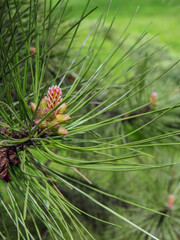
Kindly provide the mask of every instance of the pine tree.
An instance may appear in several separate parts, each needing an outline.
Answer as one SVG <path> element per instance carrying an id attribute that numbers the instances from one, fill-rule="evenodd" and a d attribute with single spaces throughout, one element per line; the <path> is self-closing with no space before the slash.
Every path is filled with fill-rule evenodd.
<path id="1" fill-rule="evenodd" d="M 163 86 L 162 80 L 179 61 L 174 60 L 168 67 L 154 71 L 151 60 L 159 50 L 154 49 L 150 52 L 146 51 L 150 41 L 145 30 L 130 46 L 122 47 L 127 41 L 127 25 L 111 50 L 107 51 L 103 60 L 99 62 L 100 53 L 105 51 L 104 45 L 111 34 L 114 18 L 109 26 L 105 23 L 109 7 L 92 26 L 88 34 L 84 36 L 82 25 L 84 20 L 97 8 L 90 9 L 90 1 L 85 5 L 84 10 L 79 18 L 75 20 L 68 17 L 71 11 L 68 0 L 54 2 L 32 0 L 28 1 L 18 0 L 4 0 L 1 4 L 0 25 L 0 48 L 0 82 L 1 88 L 0 101 L 0 234 L 2 239 L 95 239 L 92 227 L 92 220 L 115 227 L 119 234 L 123 234 L 128 240 L 130 235 L 136 232 L 137 237 L 157 239 L 159 232 L 154 230 L 155 220 L 151 227 L 147 228 L 149 221 L 142 216 L 144 211 L 158 221 L 158 228 L 165 217 L 174 207 L 174 195 L 170 193 L 166 198 L 166 205 L 165 209 L 158 208 L 153 204 L 147 207 L 147 201 L 142 201 L 140 205 L 132 199 L 127 199 L 125 189 L 120 188 L 123 193 L 120 197 L 110 179 L 108 190 L 104 185 L 108 186 L 108 171 L 110 178 L 117 178 L 119 186 L 127 188 L 128 177 L 127 172 L 135 171 L 140 181 L 146 173 L 152 178 L 150 169 L 156 169 L 158 184 L 161 184 L 160 174 L 162 167 L 173 168 L 171 161 L 157 161 L 153 159 L 152 153 L 157 157 L 156 148 L 161 149 L 165 146 L 179 144 L 179 121 L 178 114 L 179 102 L 177 97 L 173 97 L 170 102 L 164 101 L 163 93 L 158 91 L 158 86 Z M 138 224 L 131 220 L 134 209 L 141 214 Z M 132 232 L 118 228 L 125 223 L 133 227 Z M 146 190 L 147 185 L 153 183 L 146 178 L 147 184 L 140 190 L 141 196 Z M 122 213 L 113 209 L 113 201 L 122 209 Z M 175 229 L 169 232 L 169 236 L 179 236 Z M 133 180 L 136 188 L 134 195 L 138 192 L 138 183 Z M 172 114 L 177 119 L 176 124 L 171 118 Z M 111 192 L 111 188 L 115 190 L 116 196 Z M 112 222 L 109 217 L 110 213 L 113 217 Z M 172 88 L 177 89 L 176 83 Z M 147 220 L 147 225 L 142 222 Z M 136 58 L 133 62 L 131 57 Z"/>

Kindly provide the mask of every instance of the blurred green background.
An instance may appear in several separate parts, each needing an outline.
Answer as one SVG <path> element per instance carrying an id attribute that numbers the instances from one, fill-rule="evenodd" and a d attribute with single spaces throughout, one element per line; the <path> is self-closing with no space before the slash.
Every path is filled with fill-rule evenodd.
<path id="1" fill-rule="evenodd" d="M 114 27 L 121 30 L 126 26 L 130 19 L 136 11 L 135 16 L 129 29 L 129 32 L 133 33 L 140 33 L 150 25 L 148 32 L 152 34 L 159 34 L 158 39 L 162 44 L 169 44 L 171 49 L 175 53 L 180 53 L 180 45 L 179 41 L 180 37 L 180 0 L 144 0 L 140 1 L 134 0 L 127 1 L 123 0 L 112 0 L 109 13 L 109 21 L 117 12 L 117 15 Z M 107 0 L 97 0 L 90 2 L 90 8 L 98 6 L 97 10 L 90 15 L 91 19 L 99 17 L 103 10 L 107 9 L 109 1 Z M 70 14 L 76 17 L 80 15 L 87 1 L 77 0 L 71 0 L 69 4 L 72 6 L 72 10 Z M 138 11 L 135 10 L 138 8 Z"/>

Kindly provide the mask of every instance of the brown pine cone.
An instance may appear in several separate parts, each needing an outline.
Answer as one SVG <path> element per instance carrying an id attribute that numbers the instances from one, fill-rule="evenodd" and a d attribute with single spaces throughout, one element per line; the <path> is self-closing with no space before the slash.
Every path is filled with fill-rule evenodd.
<path id="1" fill-rule="evenodd" d="M 0 179 L 2 179 L 6 177 L 6 176 L 10 174 L 8 172 L 9 160 L 7 156 L 7 150 L 6 148 L 2 148 L 1 150 L 0 148 Z"/>
<path id="2" fill-rule="evenodd" d="M 14 150 L 10 148 L 9 150 L 8 148 L 8 155 L 7 153 L 9 161 L 9 162 L 14 165 L 19 165 L 20 162 L 16 155 L 16 154 L 15 150 Z"/>

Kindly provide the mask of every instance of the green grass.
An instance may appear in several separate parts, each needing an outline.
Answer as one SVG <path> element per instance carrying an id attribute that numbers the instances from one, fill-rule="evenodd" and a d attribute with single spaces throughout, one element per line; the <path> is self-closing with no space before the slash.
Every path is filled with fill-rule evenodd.
<path id="1" fill-rule="evenodd" d="M 130 32 L 133 33 L 140 33 L 150 24 L 152 24 L 149 30 L 149 34 L 159 34 L 158 38 L 161 44 L 169 44 L 171 49 L 175 53 L 180 53 L 179 35 L 179 31 L 180 13 L 179 15 L 180 8 L 180 4 L 179 0 L 149 0 L 141 1 L 133 0 L 129 1 L 119 0 L 112 0 L 108 19 L 110 20 L 114 16 L 116 11 L 118 10 L 117 17 L 114 27 L 117 31 L 123 29 L 125 27 L 139 5 L 139 8 L 133 21 L 131 25 Z M 91 20 L 97 18 L 108 5 L 108 0 L 98 0 L 91 2 L 89 8 L 99 6 L 95 12 L 90 15 Z M 71 17 L 73 16 L 75 17 L 79 16 L 83 9 L 84 5 L 87 1 L 77 0 L 71 0 L 70 5 L 72 6 Z"/>
<path id="2" fill-rule="evenodd" d="M 121 17 L 123 15 L 127 15 L 131 16 L 136 8 L 139 6 L 140 12 L 137 14 L 142 15 L 151 15 L 149 16 L 156 15 L 170 15 L 179 14 L 180 4 L 178 0 L 158 0 L 160 1 L 154 0 L 145 0 L 141 1 L 137 0 L 126 1 L 122 0 L 112 0 L 111 7 L 111 12 L 118 10 Z M 96 0 L 89 4 L 94 7 L 98 6 L 98 12 L 102 12 L 108 4 L 109 0 Z M 77 16 L 81 11 L 83 8 L 83 1 L 84 3 L 87 1 L 75 0 L 71 0 L 70 3 L 73 7 L 77 6 L 76 12 Z"/>

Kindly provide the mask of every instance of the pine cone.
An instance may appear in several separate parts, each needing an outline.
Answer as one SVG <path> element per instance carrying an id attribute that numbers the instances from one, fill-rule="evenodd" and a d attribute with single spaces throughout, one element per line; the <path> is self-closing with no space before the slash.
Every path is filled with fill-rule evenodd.
<path id="1" fill-rule="evenodd" d="M 32 112 L 35 112 L 36 109 L 36 117 L 35 122 L 34 120 L 35 125 L 39 124 L 39 129 L 43 130 L 47 128 L 51 128 L 47 131 L 48 134 L 51 130 L 51 132 L 56 133 L 59 135 L 67 135 L 68 131 L 60 125 L 64 125 L 70 118 L 69 114 L 64 114 L 67 108 L 67 104 L 65 103 L 62 104 L 43 121 L 41 123 L 41 119 L 53 109 L 62 101 L 61 95 L 62 96 L 61 88 L 57 86 L 52 86 L 52 87 L 48 89 L 48 95 L 42 98 L 38 108 L 36 104 L 32 102 L 30 102 L 30 107 Z"/>
<path id="2" fill-rule="evenodd" d="M 47 98 L 47 105 L 49 109 L 52 109 L 58 105 L 62 100 L 61 95 L 62 95 L 61 88 L 57 87 L 59 86 L 54 86 L 54 84 L 50 89 L 49 87 Z"/>
<path id="3" fill-rule="evenodd" d="M 8 171 L 9 161 L 7 154 L 7 150 L 6 148 L 2 148 L 1 150 L 0 148 L 0 179 L 4 179 L 7 175 L 9 175 Z"/>
<path id="4" fill-rule="evenodd" d="M 15 165 L 19 165 L 20 162 L 16 155 L 16 154 L 15 150 L 11 149 L 8 149 L 8 158 L 11 164 Z"/>

